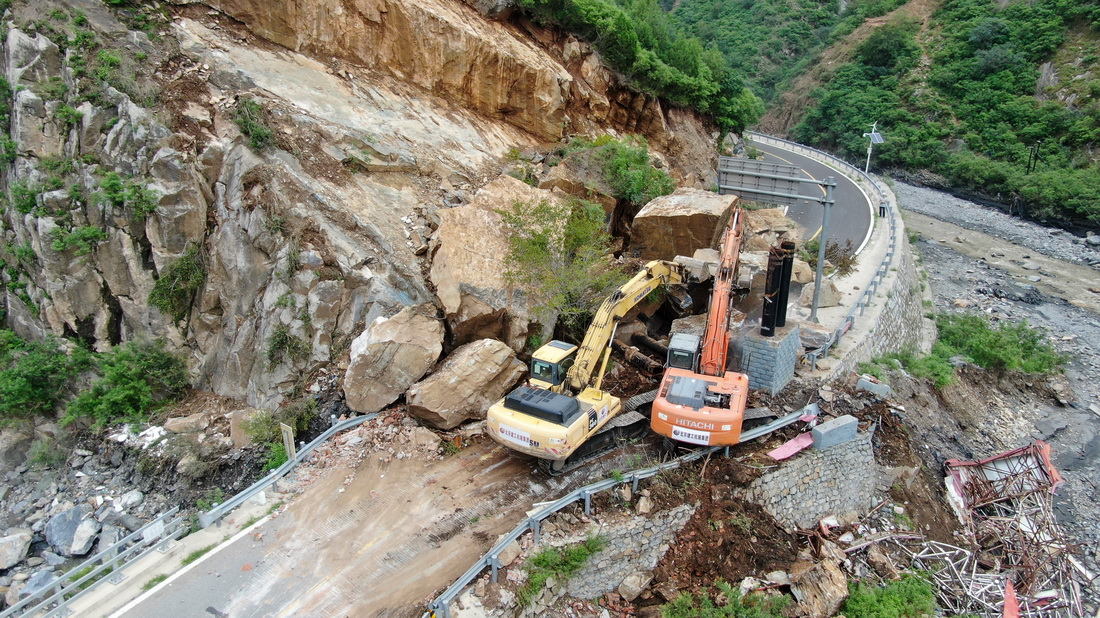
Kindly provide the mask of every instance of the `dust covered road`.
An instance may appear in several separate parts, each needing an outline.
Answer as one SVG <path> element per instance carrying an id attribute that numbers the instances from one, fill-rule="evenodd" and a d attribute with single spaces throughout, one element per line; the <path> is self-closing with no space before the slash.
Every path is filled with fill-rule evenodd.
<path id="1" fill-rule="evenodd" d="M 429 595 L 455 580 L 495 543 L 498 536 L 514 527 L 534 502 L 558 497 L 594 474 L 607 474 L 602 465 L 589 466 L 553 479 L 533 471 L 534 464 L 486 440 L 439 461 L 416 458 L 395 459 L 377 454 L 365 458 L 356 468 L 333 469 L 308 488 L 286 511 L 198 565 L 160 593 L 126 615 L 135 617 L 286 616 L 420 616 Z"/>

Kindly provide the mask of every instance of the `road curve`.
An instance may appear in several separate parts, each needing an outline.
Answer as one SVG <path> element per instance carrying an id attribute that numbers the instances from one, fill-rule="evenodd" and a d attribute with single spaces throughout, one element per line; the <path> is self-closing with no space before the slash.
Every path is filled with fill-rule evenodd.
<path id="1" fill-rule="evenodd" d="M 860 248 L 870 232 L 873 223 L 872 214 L 872 204 L 869 198 L 852 180 L 835 169 L 811 158 L 770 145 L 754 142 L 752 146 L 764 154 L 764 160 L 790 164 L 802 169 L 802 177 L 821 180 L 832 175 L 837 184 L 834 193 L 834 208 L 831 214 L 829 237 L 842 243 L 850 239 L 854 249 Z M 802 200 L 788 209 L 788 216 L 804 228 L 807 239 L 819 233 L 822 220 L 822 208 L 819 202 L 811 200 Z M 803 182 L 799 194 L 820 197 L 824 195 L 824 189 L 817 185 Z"/>

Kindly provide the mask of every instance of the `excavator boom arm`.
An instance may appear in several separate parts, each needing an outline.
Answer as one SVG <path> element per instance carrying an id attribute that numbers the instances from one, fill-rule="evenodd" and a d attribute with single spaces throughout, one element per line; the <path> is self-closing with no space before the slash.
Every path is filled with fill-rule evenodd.
<path id="1" fill-rule="evenodd" d="M 605 349 L 609 345 L 618 321 L 632 308 L 644 300 L 647 296 L 661 285 L 682 283 L 683 275 L 680 265 L 662 260 L 655 260 L 650 262 L 635 276 L 604 300 L 594 317 L 582 343 L 578 349 L 575 363 L 568 373 L 568 383 L 574 391 L 579 392 L 588 386 L 597 372 L 601 373 L 606 364 L 601 362 Z"/>
<path id="2" fill-rule="evenodd" d="M 701 351 L 700 366 L 701 373 L 711 376 L 721 376 L 725 373 L 728 356 L 731 295 L 737 272 L 743 233 L 743 211 L 738 207 L 732 214 L 730 224 L 723 236 L 719 267 L 716 274 L 708 311 L 707 326 Z"/>

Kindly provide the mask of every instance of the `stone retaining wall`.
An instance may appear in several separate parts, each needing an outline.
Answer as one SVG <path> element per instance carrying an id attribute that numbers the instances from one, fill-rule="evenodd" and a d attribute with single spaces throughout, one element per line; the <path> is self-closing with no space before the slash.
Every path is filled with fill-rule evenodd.
<path id="1" fill-rule="evenodd" d="M 676 535 L 693 515 L 698 505 L 687 504 L 647 516 L 641 515 L 629 517 L 624 520 L 590 527 L 587 534 L 601 535 L 607 542 L 606 548 L 594 556 L 566 582 L 548 581 L 547 586 L 519 616 L 532 618 L 546 616 L 547 608 L 565 594 L 582 599 L 592 599 L 614 590 L 629 576 L 638 573 L 647 573 L 656 567 L 659 560 L 668 550 Z M 554 540 L 550 543 L 556 547 L 584 541 L 584 535 Z"/>
<path id="2" fill-rule="evenodd" d="M 809 528 L 826 516 L 835 515 L 841 522 L 854 520 L 873 506 L 873 494 L 877 472 L 869 434 L 860 434 L 855 439 L 822 451 L 811 449 L 785 462 L 777 469 L 755 480 L 746 492 L 746 499 L 759 504 L 786 527 Z"/>
<path id="3" fill-rule="evenodd" d="M 857 324 L 871 319 L 870 327 L 854 347 L 846 351 L 831 372 L 830 377 L 841 377 L 857 369 L 859 363 L 866 362 L 889 352 L 897 352 L 907 348 L 920 349 L 925 318 L 919 277 L 911 247 L 904 237 L 904 228 L 899 222 L 899 234 L 903 239 L 898 243 L 898 251 L 892 271 L 884 281 L 873 302 L 882 305 L 882 310 L 872 317 L 870 310 L 865 317 L 856 316 Z"/>

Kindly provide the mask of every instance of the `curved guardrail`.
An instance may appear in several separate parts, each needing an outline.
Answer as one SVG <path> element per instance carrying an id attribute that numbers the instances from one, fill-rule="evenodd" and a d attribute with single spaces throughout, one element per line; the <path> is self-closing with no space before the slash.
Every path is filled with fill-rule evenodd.
<path id="1" fill-rule="evenodd" d="M 185 519 L 178 515 L 178 506 L 162 514 L 144 526 L 132 532 L 107 548 L 100 551 L 45 587 L 23 599 L 0 613 L 0 618 L 6 618 L 19 615 L 36 616 L 65 616 L 73 613 L 69 606 L 93 590 L 94 585 L 113 573 L 106 581 L 117 584 L 123 580 L 122 574 L 116 572 L 126 563 L 139 558 L 149 552 L 162 548 L 180 535 L 185 529 Z"/>
<path id="2" fill-rule="evenodd" d="M 497 581 L 497 574 L 502 565 L 499 556 L 508 546 L 528 531 L 532 532 L 537 544 L 542 521 L 573 503 L 583 500 L 585 515 L 591 514 L 591 499 L 593 495 L 629 482 L 636 493 L 640 481 L 720 451 L 728 456 L 730 446 L 716 446 L 694 451 L 656 466 L 640 469 L 584 486 L 543 507 L 529 516 L 495 545 L 477 562 L 441 594 L 428 604 L 429 612 L 423 616 L 440 616 L 450 618 L 450 605 L 463 589 L 488 568 L 491 572 L 492 581 Z M 788 425 L 807 415 L 817 416 L 819 406 L 815 403 L 779 418 L 770 423 L 745 432 L 741 435 L 741 441 L 746 442 Z"/>
<path id="3" fill-rule="evenodd" d="M 199 523 L 204 529 L 219 520 L 238 506 L 265 489 L 273 483 L 287 474 L 300 463 L 305 460 L 314 449 L 337 433 L 352 428 L 377 417 L 377 413 L 372 413 L 338 422 L 297 452 L 295 458 L 291 459 L 243 491 L 208 511 L 199 515 Z"/>
<path id="4" fill-rule="evenodd" d="M 887 208 L 887 228 L 889 236 L 887 251 L 871 282 L 865 286 L 858 299 L 823 346 L 805 354 L 804 358 L 815 370 L 817 361 L 828 354 L 832 347 L 838 345 L 845 334 L 851 330 L 856 320 L 856 310 L 861 317 L 892 266 L 897 250 L 897 217 L 895 208 Z M 888 189 L 879 182 L 858 168 L 830 153 L 782 139 L 754 132 L 745 132 L 751 139 L 815 158 L 837 166 L 842 172 L 862 179 L 871 184 L 881 203 L 890 204 Z"/>

